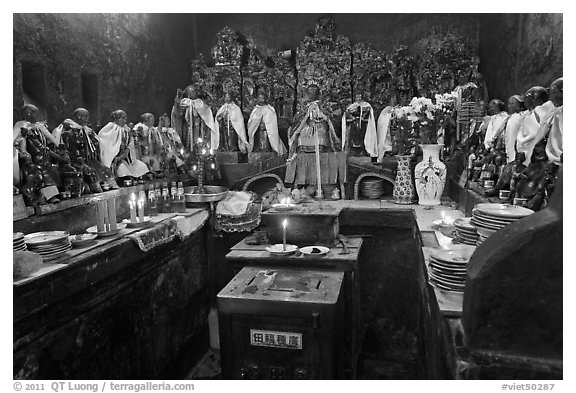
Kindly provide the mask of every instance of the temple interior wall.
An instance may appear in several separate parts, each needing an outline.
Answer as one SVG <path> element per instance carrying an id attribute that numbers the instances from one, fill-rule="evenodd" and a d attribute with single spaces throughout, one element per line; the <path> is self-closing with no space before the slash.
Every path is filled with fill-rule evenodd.
<path id="1" fill-rule="evenodd" d="M 148 111 L 159 114 L 170 109 L 176 88 L 185 86 L 190 78 L 190 61 L 200 53 L 209 57 L 210 49 L 216 44 L 216 33 L 227 25 L 254 43 L 264 56 L 273 56 L 280 50 L 295 48 L 305 35 L 312 30 L 320 14 L 100 14 L 14 14 L 13 83 L 13 110 L 14 122 L 20 119 L 19 109 L 24 102 L 36 103 L 44 110 L 50 127 L 54 127 L 63 119 L 70 116 L 75 107 L 86 106 L 92 111 L 92 126 L 107 124 L 109 112 L 120 107 L 128 111 L 129 121 L 138 121 L 138 115 Z M 398 44 L 405 44 L 415 53 L 422 47 L 432 32 L 444 33 L 450 30 L 457 31 L 477 47 L 480 58 L 480 69 L 486 80 L 489 96 L 504 99 L 513 94 L 523 92 L 533 84 L 547 85 L 563 73 L 562 14 L 334 14 L 336 33 L 347 36 L 351 42 L 368 41 L 381 51 L 392 51 Z"/>

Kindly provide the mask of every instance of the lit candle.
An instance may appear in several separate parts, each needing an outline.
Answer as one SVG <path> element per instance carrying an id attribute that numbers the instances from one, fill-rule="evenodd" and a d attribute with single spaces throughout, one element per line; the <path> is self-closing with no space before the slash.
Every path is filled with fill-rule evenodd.
<path id="1" fill-rule="evenodd" d="M 139 192 L 138 203 L 138 221 L 141 223 L 145 222 L 144 221 L 144 206 L 146 198 L 145 193 L 143 190 Z"/>
<path id="2" fill-rule="evenodd" d="M 202 149 L 201 154 L 204 155 L 206 154 L 206 149 Z"/>
<path id="3" fill-rule="evenodd" d="M 197 141 L 199 142 L 197 143 L 202 143 L 202 141 L 203 141 L 201 137 L 200 138 L 199 137 Z"/>
<path id="4" fill-rule="evenodd" d="M 287 221 L 285 218 L 282 223 L 283 231 L 283 251 L 286 251 L 286 235 Z"/>
<path id="5" fill-rule="evenodd" d="M 136 195 L 133 193 L 132 192 L 131 198 L 129 202 L 130 212 L 130 219 L 131 223 L 136 223 Z"/>
<path id="6" fill-rule="evenodd" d="M 144 201 L 143 199 L 139 199 L 138 202 L 138 222 L 143 223 L 144 221 Z"/>
<path id="7" fill-rule="evenodd" d="M 180 150 L 180 154 L 183 155 L 184 155 L 184 148 L 181 148 Z"/>

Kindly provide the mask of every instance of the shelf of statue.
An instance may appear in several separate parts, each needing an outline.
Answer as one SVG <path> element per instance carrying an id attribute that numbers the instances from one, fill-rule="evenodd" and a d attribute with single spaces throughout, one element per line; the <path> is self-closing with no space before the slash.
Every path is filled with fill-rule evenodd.
<path id="1" fill-rule="evenodd" d="M 225 92 L 224 97 L 224 104 L 220 107 L 216 113 L 215 124 L 217 134 L 219 138 L 217 143 L 213 144 L 212 148 L 221 152 L 241 152 L 246 153 L 250 145 L 247 138 L 247 134 L 241 109 L 234 101 L 231 92 Z"/>
<path id="2" fill-rule="evenodd" d="M 194 143 L 200 139 L 207 141 L 211 144 L 213 139 L 218 138 L 214 121 L 214 117 L 210 107 L 201 96 L 198 88 L 194 85 L 188 85 L 183 92 L 179 90 L 175 98 L 171 113 L 171 123 L 178 133 L 182 142 L 187 150 L 192 150 Z"/>
<path id="3" fill-rule="evenodd" d="M 282 155 L 286 153 L 286 148 L 279 135 L 278 128 L 278 124 L 276 112 L 273 106 L 268 103 L 268 98 L 264 90 L 260 90 L 257 95 L 257 102 L 255 107 L 250 114 L 247 131 L 249 144 L 248 151 L 252 153 L 267 153 L 274 152 L 278 155 Z"/>
<path id="4" fill-rule="evenodd" d="M 75 168 L 70 165 L 70 158 L 65 148 L 56 141 L 43 122 L 36 121 L 39 111 L 34 105 L 27 104 L 22 107 L 23 119 L 14 125 L 13 140 L 19 156 L 18 162 L 24 183 L 22 187 L 22 193 L 27 205 L 33 205 L 60 202 L 58 186 L 63 186 L 61 174 L 65 172 L 77 172 Z"/>
<path id="5" fill-rule="evenodd" d="M 132 130 L 126 125 L 127 115 L 123 110 L 115 110 L 111 115 L 112 121 L 103 127 L 98 134 L 100 142 L 101 154 L 101 161 L 104 166 L 111 169 L 117 178 L 129 178 L 140 179 L 149 172 L 147 165 L 134 156 L 135 146 L 135 142 L 132 134 Z"/>
<path id="6" fill-rule="evenodd" d="M 363 93 L 356 93 L 355 102 L 347 107 L 342 118 L 342 136 L 343 150 L 351 156 L 360 157 L 378 157 L 378 139 L 373 107 L 369 103 L 365 101 Z"/>

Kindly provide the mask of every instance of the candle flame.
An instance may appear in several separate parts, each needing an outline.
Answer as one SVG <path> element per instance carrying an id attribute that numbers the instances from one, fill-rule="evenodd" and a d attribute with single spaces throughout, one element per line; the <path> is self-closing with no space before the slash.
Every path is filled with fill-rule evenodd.
<path id="1" fill-rule="evenodd" d="M 283 228 L 286 228 L 287 226 L 287 219 L 284 219 L 282 223 Z"/>
<path id="2" fill-rule="evenodd" d="M 204 155 L 206 154 L 206 149 L 202 149 L 201 154 Z"/>
<path id="3" fill-rule="evenodd" d="M 203 139 L 202 141 L 202 138 L 198 138 L 198 143 L 202 143 Z"/>

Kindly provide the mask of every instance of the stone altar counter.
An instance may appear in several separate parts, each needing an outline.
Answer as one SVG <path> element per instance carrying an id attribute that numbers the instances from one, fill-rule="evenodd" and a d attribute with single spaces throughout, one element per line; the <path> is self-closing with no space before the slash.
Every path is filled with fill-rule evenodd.
<path id="1" fill-rule="evenodd" d="M 97 246 L 63 260 L 56 269 L 48 269 L 33 277 L 16 281 L 13 286 L 13 366 L 14 379 L 129 379 L 182 378 L 198 358 L 203 355 L 208 345 L 207 317 L 210 305 L 206 245 L 208 230 L 203 224 L 185 240 L 174 239 L 147 252 L 141 251 L 134 241 L 125 236 L 101 240 Z M 205 209 L 188 209 L 188 213 L 202 213 Z"/>

